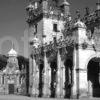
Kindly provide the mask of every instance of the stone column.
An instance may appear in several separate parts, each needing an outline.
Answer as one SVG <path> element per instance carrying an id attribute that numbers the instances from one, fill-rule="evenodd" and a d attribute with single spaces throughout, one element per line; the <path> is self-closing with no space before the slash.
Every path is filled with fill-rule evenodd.
<path id="1" fill-rule="evenodd" d="M 72 93 L 72 98 L 77 98 L 77 85 L 78 85 L 76 81 L 77 76 L 76 73 L 77 75 L 76 66 L 77 66 L 76 63 L 76 58 L 77 60 L 76 55 L 76 49 L 74 49 L 73 56 L 73 80 Z"/>
<path id="2" fill-rule="evenodd" d="M 61 61 L 61 74 L 62 78 L 61 83 L 62 81 L 61 88 L 62 88 L 61 97 L 64 97 L 65 95 L 65 70 L 64 61 Z"/>
<path id="3" fill-rule="evenodd" d="M 46 55 L 46 52 L 44 52 L 44 77 L 42 78 L 44 78 L 43 91 L 43 97 L 49 97 L 50 95 L 50 83 L 51 79 L 50 81 L 51 77 L 51 72 L 50 65 L 48 63 Z"/>
<path id="4" fill-rule="evenodd" d="M 73 68 L 71 69 L 71 95 L 70 98 L 73 98 L 74 69 Z M 73 67 L 73 66 L 72 66 Z"/>
<path id="5" fill-rule="evenodd" d="M 2 84 L 2 74 L 0 72 L 0 87 Z"/>
<path id="6" fill-rule="evenodd" d="M 36 97 L 35 96 L 36 92 L 35 94 L 36 90 L 36 85 L 35 87 L 36 81 L 35 82 L 36 77 L 35 79 L 36 75 L 36 66 L 37 68 L 35 58 L 33 58 L 33 79 L 32 92 L 32 96 Z"/>
<path id="7" fill-rule="evenodd" d="M 99 78 L 99 85 L 100 83 L 100 61 L 99 64 L 99 74 L 98 72 Z"/>
<path id="8" fill-rule="evenodd" d="M 56 90 L 56 97 L 60 98 L 61 96 L 61 78 L 62 80 L 61 71 L 61 59 L 60 54 L 58 49 L 57 58 L 57 74 L 56 83 L 57 81 Z"/>
<path id="9" fill-rule="evenodd" d="M 47 81 L 48 85 L 48 97 L 52 96 L 51 95 L 51 71 L 50 62 L 48 65 L 47 73 L 48 79 L 48 83 Z"/>
<path id="10" fill-rule="evenodd" d="M 79 98 L 83 97 L 87 97 L 88 89 L 87 75 L 87 70 L 85 69 L 79 69 L 79 77 L 80 75 L 79 80 Z"/>
<path id="11" fill-rule="evenodd" d="M 73 93 L 72 93 L 74 98 L 78 98 L 76 99 L 83 97 L 87 97 L 88 88 L 87 75 L 87 70 L 84 65 L 84 68 L 82 68 L 83 62 L 80 58 L 80 54 L 81 56 L 79 49 L 74 49 L 74 58 L 73 56 L 74 60 L 73 58 L 74 63 L 73 66 L 74 64 L 73 73 L 74 73 L 73 78 L 74 82 L 73 87 Z"/>
<path id="12" fill-rule="evenodd" d="M 93 86 L 92 88 L 92 83 L 89 79 L 88 84 L 88 94 L 89 98 L 92 98 L 93 94 L 93 89 L 92 91 Z"/>
<path id="13" fill-rule="evenodd" d="M 32 67 L 33 69 L 33 60 L 31 56 L 29 59 L 29 93 L 31 96 L 32 90 L 32 84 L 33 74 L 32 69 L 33 71 Z"/>
<path id="14" fill-rule="evenodd" d="M 39 65 L 36 64 L 35 73 L 35 82 L 34 87 L 35 85 L 35 97 L 38 97 L 39 93 Z"/>

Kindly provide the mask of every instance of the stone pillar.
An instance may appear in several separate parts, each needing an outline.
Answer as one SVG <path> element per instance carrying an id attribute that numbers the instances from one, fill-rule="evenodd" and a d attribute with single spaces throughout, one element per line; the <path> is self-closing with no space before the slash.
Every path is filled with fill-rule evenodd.
<path id="1" fill-rule="evenodd" d="M 47 73 L 48 79 L 48 83 L 47 81 L 48 85 L 48 89 L 49 93 L 48 91 L 48 97 L 52 96 L 51 95 L 51 71 L 50 62 L 48 65 Z"/>
<path id="2" fill-rule="evenodd" d="M 47 69 L 46 71 L 47 67 L 46 69 L 47 64 L 46 53 L 44 53 L 44 65 L 43 72 L 44 70 L 43 79 L 44 79 L 43 82 L 44 83 L 43 86 L 43 97 L 46 97 L 47 95 L 47 78 L 46 74 L 48 73 L 46 73 Z"/>
<path id="3" fill-rule="evenodd" d="M 79 77 L 80 75 L 79 80 L 79 98 L 86 97 L 87 97 L 88 91 L 88 87 L 87 74 L 87 70 L 85 69 L 79 69 Z"/>
<path id="4" fill-rule="evenodd" d="M 73 98 L 73 89 L 74 77 L 74 70 L 72 65 L 71 74 L 71 94 L 70 98 Z"/>
<path id="5" fill-rule="evenodd" d="M 29 94 L 31 95 L 32 90 L 32 86 L 33 82 L 32 84 L 33 75 L 33 71 L 32 73 L 33 67 L 33 60 L 31 56 L 29 59 Z"/>
<path id="6" fill-rule="evenodd" d="M 2 74 L 0 72 L 0 87 L 2 84 Z"/>
<path id="7" fill-rule="evenodd" d="M 35 73 L 35 82 L 34 87 L 35 85 L 35 97 L 38 97 L 39 93 L 39 65 L 36 64 Z"/>
<path id="8" fill-rule="evenodd" d="M 43 97 L 50 97 L 50 90 L 51 76 L 51 72 L 50 65 L 48 63 L 46 55 L 46 51 L 44 54 L 44 77 L 42 78 L 44 78 L 43 91 Z"/>
<path id="9" fill-rule="evenodd" d="M 92 88 L 93 90 L 92 83 L 89 79 L 88 84 L 88 94 L 89 98 L 92 98 L 93 94 L 93 92 Z"/>
<path id="10" fill-rule="evenodd" d="M 72 98 L 77 98 L 77 85 L 76 78 L 77 78 L 76 75 L 77 77 L 76 72 L 77 74 L 76 69 L 76 50 L 74 50 L 73 55 L 73 80 L 72 93 Z"/>
<path id="11" fill-rule="evenodd" d="M 74 98 L 78 98 L 76 99 L 83 97 L 87 97 L 88 89 L 87 74 L 87 69 L 85 67 L 83 68 L 80 67 L 83 65 L 82 59 L 80 59 L 80 53 L 79 49 L 75 48 L 77 49 L 74 49 L 74 58 L 73 56 L 74 60 L 73 58 L 74 63 L 73 66 L 74 64 L 73 73 L 74 73 L 73 78 L 74 82 L 73 87 L 73 92 L 72 93 Z"/>
<path id="12" fill-rule="evenodd" d="M 33 79 L 32 92 L 32 96 L 36 97 L 35 96 L 36 92 L 35 94 L 36 90 L 36 85 L 35 87 L 36 81 L 35 82 L 36 77 L 35 79 L 36 75 L 36 66 L 37 68 L 35 58 L 33 58 Z"/>
<path id="13" fill-rule="evenodd" d="M 58 49 L 57 58 L 57 74 L 56 83 L 57 81 L 56 90 L 56 97 L 60 98 L 61 96 L 61 88 L 62 90 L 61 85 L 62 85 L 61 80 L 62 79 L 61 72 L 61 59 L 60 54 Z"/>
<path id="14" fill-rule="evenodd" d="M 99 64 L 99 74 L 98 72 L 99 78 L 99 85 L 100 83 L 100 61 Z"/>
<path id="15" fill-rule="evenodd" d="M 64 61 L 61 61 L 61 74 L 62 78 L 61 83 L 62 81 L 61 88 L 62 88 L 61 97 L 64 97 L 65 95 L 65 70 Z"/>

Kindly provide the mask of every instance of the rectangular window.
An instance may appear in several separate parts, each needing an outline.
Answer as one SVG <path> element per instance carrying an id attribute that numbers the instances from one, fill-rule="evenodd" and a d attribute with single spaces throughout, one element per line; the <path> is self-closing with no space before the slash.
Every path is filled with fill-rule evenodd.
<path id="1" fill-rule="evenodd" d="M 58 31 L 57 26 L 57 24 L 53 24 L 53 31 L 56 32 Z"/>
<path id="2" fill-rule="evenodd" d="M 34 35 L 36 35 L 37 31 L 37 24 L 35 24 L 34 27 Z"/>

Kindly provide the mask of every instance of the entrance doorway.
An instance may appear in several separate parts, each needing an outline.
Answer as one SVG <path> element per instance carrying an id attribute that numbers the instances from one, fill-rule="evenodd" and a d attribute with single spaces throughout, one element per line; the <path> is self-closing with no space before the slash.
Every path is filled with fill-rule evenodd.
<path id="1" fill-rule="evenodd" d="M 89 90 L 91 90 L 91 93 L 88 93 L 92 95 L 92 97 L 100 97 L 100 75 L 99 77 L 100 71 L 100 58 L 94 58 L 90 60 L 88 64 L 87 70 L 87 74 L 88 78 L 87 76 L 88 82 L 92 83 L 88 85 L 90 85 L 92 86 L 89 86 Z"/>
<path id="2" fill-rule="evenodd" d="M 8 87 L 9 91 L 9 94 L 14 94 L 14 84 L 9 84 L 9 89 Z"/>

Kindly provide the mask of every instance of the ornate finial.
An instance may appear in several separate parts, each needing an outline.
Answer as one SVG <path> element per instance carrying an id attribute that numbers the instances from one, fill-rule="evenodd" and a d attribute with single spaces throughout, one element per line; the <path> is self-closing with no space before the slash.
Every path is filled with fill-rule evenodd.
<path id="1" fill-rule="evenodd" d="M 90 14 L 90 10 L 89 7 L 86 7 L 85 10 L 85 15 L 89 15 Z"/>
<path id="2" fill-rule="evenodd" d="M 80 19 L 80 11 L 78 9 L 76 12 L 77 15 L 77 19 Z"/>
<path id="3" fill-rule="evenodd" d="M 15 49 L 14 43 L 12 41 L 12 49 Z"/>

